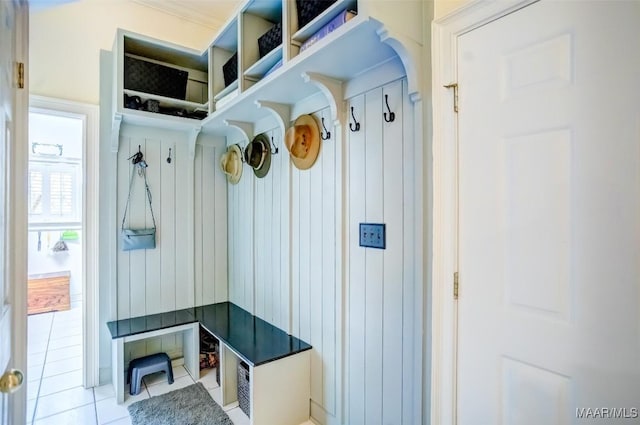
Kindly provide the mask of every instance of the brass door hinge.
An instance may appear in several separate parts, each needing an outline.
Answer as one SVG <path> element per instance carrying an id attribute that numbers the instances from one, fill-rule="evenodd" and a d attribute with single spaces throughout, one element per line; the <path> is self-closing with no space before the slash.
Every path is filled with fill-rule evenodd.
<path id="1" fill-rule="evenodd" d="M 445 85 L 444 88 L 451 88 L 453 89 L 454 103 L 454 113 L 458 113 L 459 110 L 458 105 L 458 84 L 456 83 L 450 83 L 452 84 Z"/>
<path id="2" fill-rule="evenodd" d="M 17 88 L 22 89 L 24 89 L 25 84 L 24 67 L 24 63 L 20 62 L 19 61 L 16 65 L 17 73 Z"/>
<path id="3" fill-rule="evenodd" d="M 454 280 L 453 291 L 454 299 L 458 300 L 459 282 L 458 272 L 455 272 L 454 275 Z"/>

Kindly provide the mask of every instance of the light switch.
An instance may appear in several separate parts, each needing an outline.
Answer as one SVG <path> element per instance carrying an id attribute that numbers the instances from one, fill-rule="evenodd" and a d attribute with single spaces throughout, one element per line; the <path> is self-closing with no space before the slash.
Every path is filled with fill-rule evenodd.
<path id="1" fill-rule="evenodd" d="M 385 249 L 386 245 L 385 224 L 381 223 L 360 223 L 360 235 L 359 242 L 360 246 L 364 247 L 368 247 L 381 249 Z"/>

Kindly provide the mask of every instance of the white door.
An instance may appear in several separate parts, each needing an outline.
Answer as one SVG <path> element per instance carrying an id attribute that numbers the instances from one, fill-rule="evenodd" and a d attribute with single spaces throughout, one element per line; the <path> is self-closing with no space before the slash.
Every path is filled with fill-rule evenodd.
<path id="1" fill-rule="evenodd" d="M 611 423 L 614 417 L 638 424 L 640 393 L 640 1 L 540 1 L 458 37 L 459 130 L 459 264 L 457 410 L 459 424 L 558 424 L 581 423 Z"/>
<path id="2" fill-rule="evenodd" d="M 15 349 L 13 345 L 16 329 L 23 329 L 26 318 L 16 318 L 14 312 L 18 308 L 14 304 L 19 282 L 15 282 L 17 264 L 15 250 L 25 246 L 19 242 L 12 245 L 12 236 L 19 226 L 20 218 L 16 217 L 11 200 L 19 185 L 14 179 L 17 164 L 11 159 L 16 157 L 17 145 L 18 126 L 22 117 L 16 107 L 16 65 L 18 34 L 20 28 L 19 15 L 21 6 L 17 2 L 2 0 L 0 4 L 0 375 L 0 425 L 17 423 L 25 416 L 13 410 L 13 406 L 24 406 L 25 395 L 23 391 L 10 395 L 20 389 L 22 382 L 22 371 L 12 369 L 18 362 Z M 21 397 L 23 402 L 17 403 L 11 398 Z"/>

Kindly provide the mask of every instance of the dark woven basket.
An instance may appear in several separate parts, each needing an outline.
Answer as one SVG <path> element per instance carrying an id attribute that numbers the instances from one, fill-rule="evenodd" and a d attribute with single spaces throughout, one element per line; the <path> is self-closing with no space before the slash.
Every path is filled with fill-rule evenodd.
<path id="1" fill-rule="evenodd" d="M 224 77 L 225 87 L 228 86 L 236 80 L 238 75 L 238 67 L 237 52 L 223 65 L 223 73 Z"/>
<path id="2" fill-rule="evenodd" d="M 277 23 L 270 29 L 260 37 L 259 36 L 258 43 L 260 59 L 267 54 L 282 43 L 282 23 Z"/>
<path id="3" fill-rule="evenodd" d="M 305 26 L 321 13 L 332 5 L 337 0 L 296 0 L 298 21 L 298 30 Z"/>
<path id="4" fill-rule="evenodd" d="M 250 381 L 249 368 L 247 364 L 243 362 L 239 362 L 237 370 L 238 391 L 238 400 L 239 406 L 244 413 L 250 418 Z"/>
<path id="5" fill-rule="evenodd" d="M 184 100 L 186 95 L 186 89 L 188 77 L 188 72 L 174 68 L 142 60 L 127 56 L 124 57 L 124 88 L 147 93 Z"/>

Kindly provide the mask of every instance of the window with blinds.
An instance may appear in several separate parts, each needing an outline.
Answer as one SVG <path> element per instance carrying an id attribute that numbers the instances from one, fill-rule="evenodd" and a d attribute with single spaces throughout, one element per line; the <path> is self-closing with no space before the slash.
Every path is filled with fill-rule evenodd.
<path id="1" fill-rule="evenodd" d="M 29 172 L 29 224 L 61 224 L 70 225 L 81 222 L 80 211 L 79 179 L 80 173 L 80 164 L 36 161 L 30 161 Z"/>

